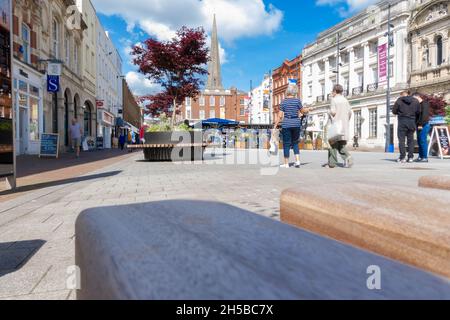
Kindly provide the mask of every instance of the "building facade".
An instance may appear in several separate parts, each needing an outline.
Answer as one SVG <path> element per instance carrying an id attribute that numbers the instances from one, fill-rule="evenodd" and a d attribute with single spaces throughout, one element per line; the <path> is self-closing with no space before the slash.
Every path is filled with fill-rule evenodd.
<path id="1" fill-rule="evenodd" d="M 143 117 L 142 108 L 136 100 L 136 98 L 131 91 L 124 78 L 122 81 L 123 90 L 122 88 L 123 96 L 123 119 L 128 123 L 138 129 L 142 128 L 143 122 Z"/>
<path id="2" fill-rule="evenodd" d="M 179 110 L 181 111 L 177 118 L 178 123 L 186 119 L 191 123 L 195 123 L 201 120 L 216 118 L 226 119 L 245 123 L 249 123 L 249 114 L 248 103 L 249 99 L 247 93 L 236 88 L 224 89 L 222 84 L 219 48 L 217 30 L 216 19 L 214 16 L 213 29 L 211 39 L 211 58 L 208 67 L 208 76 L 206 88 L 201 92 L 200 96 L 193 99 L 188 97 Z"/>
<path id="3" fill-rule="evenodd" d="M 272 99 L 272 79 L 269 75 L 265 75 L 263 80 L 261 84 L 249 93 L 250 99 L 250 120 L 249 118 L 250 124 L 270 124 L 272 120 L 270 116 Z"/>
<path id="4" fill-rule="evenodd" d="M 450 43 L 449 39 L 450 33 L 450 0 L 434 0 L 432 1 L 425 1 L 414 9 L 412 13 L 412 17 L 409 24 L 409 35 L 408 42 L 410 47 L 408 63 L 410 70 L 410 77 L 409 75 L 410 86 L 420 92 L 428 94 L 435 94 L 443 96 L 446 101 L 450 103 Z"/>
<path id="5" fill-rule="evenodd" d="M 117 118 L 123 118 L 123 110 L 122 61 L 120 55 L 114 45 L 108 34 L 102 26 L 98 18 L 96 20 L 97 42 L 97 93 L 96 97 L 98 109 L 98 135 L 104 138 L 104 144 L 106 148 L 111 148 L 111 142 L 114 137 L 118 137 L 117 126 Z"/>
<path id="6" fill-rule="evenodd" d="M 393 114 L 390 128 L 386 127 L 387 101 L 386 96 L 388 67 L 390 71 L 391 101 L 391 109 L 402 90 L 408 87 L 408 27 L 412 8 L 417 5 L 416 1 L 408 0 L 396 0 L 392 1 L 382 1 L 353 17 L 319 34 L 315 42 L 306 46 L 303 52 L 303 102 L 313 108 L 310 118 L 311 130 L 317 135 L 326 136 L 327 111 L 330 105 L 331 92 L 334 84 L 338 83 L 344 86 L 344 93 L 350 101 L 353 113 L 350 130 L 351 136 L 358 136 L 361 147 L 372 149 L 384 149 L 387 130 L 391 130 L 391 144 L 396 143 L 396 135 L 397 121 Z M 387 33 L 389 4 L 391 4 L 392 41 L 388 45 Z M 391 56 L 387 59 L 388 46 Z"/>
<path id="7" fill-rule="evenodd" d="M 285 93 L 289 83 L 289 80 L 295 80 L 299 88 L 299 95 L 302 99 L 302 56 L 300 55 L 291 60 L 285 60 L 281 66 L 274 70 L 272 75 L 273 81 L 273 112 L 277 114 L 280 109 L 281 102 L 285 99 Z"/>

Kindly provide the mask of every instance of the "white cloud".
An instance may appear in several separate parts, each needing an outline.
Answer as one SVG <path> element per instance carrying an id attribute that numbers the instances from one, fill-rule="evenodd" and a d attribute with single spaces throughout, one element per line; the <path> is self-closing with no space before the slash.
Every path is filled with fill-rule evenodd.
<path id="1" fill-rule="evenodd" d="M 174 35 L 175 31 L 184 25 L 192 27 L 202 26 L 207 32 L 211 30 L 213 15 L 216 14 L 220 37 L 226 41 L 232 41 L 239 38 L 263 35 L 269 35 L 280 28 L 283 17 L 283 13 L 271 4 L 265 5 L 264 0 L 125 0 L 93 0 L 96 10 L 104 14 L 121 16 L 127 22 L 129 31 L 138 26 L 151 35 L 161 40 L 166 40 Z"/>
<path id="2" fill-rule="evenodd" d="M 160 91 L 160 87 L 159 85 L 154 83 L 148 79 L 138 72 L 131 71 L 126 74 L 126 80 L 132 91 L 134 95 L 138 96 L 154 94 Z"/>
<path id="3" fill-rule="evenodd" d="M 316 0 L 316 4 L 318 5 L 322 5 L 337 6 L 338 8 L 337 9 L 341 16 L 347 16 L 355 13 L 364 9 L 377 2 L 379 2 L 379 0 Z"/>

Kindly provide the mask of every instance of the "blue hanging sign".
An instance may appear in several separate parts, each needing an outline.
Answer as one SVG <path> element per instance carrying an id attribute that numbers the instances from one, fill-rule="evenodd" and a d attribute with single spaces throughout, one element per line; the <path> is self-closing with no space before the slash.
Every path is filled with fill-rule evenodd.
<path id="1" fill-rule="evenodd" d="M 60 81 L 59 76 L 49 75 L 47 77 L 47 91 L 51 93 L 55 93 L 59 92 L 60 88 Z"/>

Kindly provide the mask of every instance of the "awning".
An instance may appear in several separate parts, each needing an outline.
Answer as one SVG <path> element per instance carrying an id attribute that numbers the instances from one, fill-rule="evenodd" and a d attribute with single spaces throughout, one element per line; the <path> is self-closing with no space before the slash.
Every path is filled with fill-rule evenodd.
<path id="1" fill-rule="evenodd" d="M 209 119 L 201 121 L 203 127 L 204 126 L 237 126 L 240 124 L 239 122 L 225 119 L 217 118 L 213 118 Z"/>

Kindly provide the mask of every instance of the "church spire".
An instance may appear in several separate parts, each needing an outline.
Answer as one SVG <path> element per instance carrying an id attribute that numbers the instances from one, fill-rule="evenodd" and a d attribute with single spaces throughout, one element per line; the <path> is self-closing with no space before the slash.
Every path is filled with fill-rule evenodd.
<path id="1" fill-rule="evenodd" d="M 219 47 L 217 31 L 216 17 L 214 13 L 213 26 L 211 38 L 210 59 L 208 67 L 208 72 L 209 72 L 206 89 L 213 90 L 217 89 L 221 90 L 223 89 L 221 75 L 221 67 L 220 60 Z"/>

